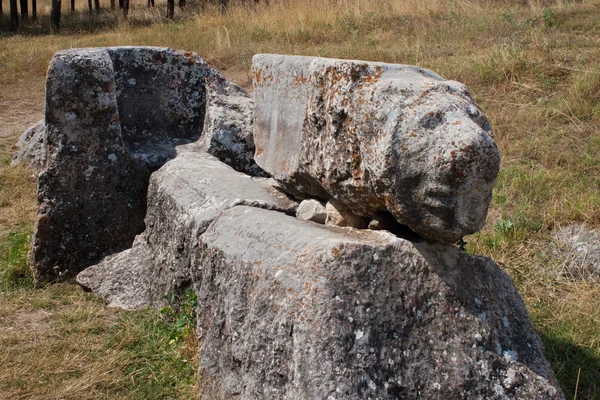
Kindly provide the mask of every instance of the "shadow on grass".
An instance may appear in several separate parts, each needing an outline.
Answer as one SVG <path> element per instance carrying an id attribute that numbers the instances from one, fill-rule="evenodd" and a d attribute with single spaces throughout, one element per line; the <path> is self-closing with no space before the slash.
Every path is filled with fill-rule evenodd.
<path id="1" fill-rule="evenodd" d="M 551 365 L 567 399 L 574 399 L 577 387 L 577 400 L 600 400 L 600 356 L 590 349 L 577 346 L 567 339 L 564 338 L 555 333 L 550 332 L 548 333 L 539 333 L 544 344 L 546 356 Z"/>

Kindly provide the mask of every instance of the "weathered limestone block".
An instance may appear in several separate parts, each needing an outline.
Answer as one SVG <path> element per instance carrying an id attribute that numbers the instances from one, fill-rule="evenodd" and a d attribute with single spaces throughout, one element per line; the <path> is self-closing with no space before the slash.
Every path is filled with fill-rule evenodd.
<path id="1" fill-rule="evenodd" d="M 356 61 L 262 54 L 253 57 L 256 163 L 284 186 L 286 190 L 300 198 L 317 198 L 324 201 L 334 197 L 351 208 L 358 215 L 371 216 L 382 210 L 389 211 L 399 221 L 428 239 L 450 243 L 479 230 L 484 223 L 499 165 L 500 158 L 487 119 L 473 102 L 466 87 L 458 82 L 448 81 L 431 71 L 412 66 Z"/>
<path id="2" fill-rule="evenodd" d="M 129 309 L 152 305 L 164 305 L 168 294 L 178 292 L 190 286 L 191 282 L 190 270 L 192 257 L 198 246 L 198 238 L 221 212 L 237 205 L 244 205 L 294 214 L 297 204 L 278 190 L 275 180 L 263 178 L 253 178 L 238 172 L 206 153 L 183 152 L 178 157 L 167 163 L 151 176 L 148 192 L 148 208 L 145 232 L 137 237 L 132 248 L 114 256 L 109 256 L 97 265 L 93 266 L 78 274 L 77 280 L 80 285 L 101 295 L 112 305 Z"/>
<path id="3" fill-rule="evenodd" d="M 296 217 L 301 220 L 308 221 L 317 222 L 315 223 L 325 224 L 327 217 L 327 212 L 325 207 L 322 203 L 317 200 L 312 199 L 308 199 L 302 201 L 299 205 L 296 212 Z"/>
<path id="4" fill-rule="evenodd" d="M 51 279 L 68 277 L 99 260 L 108 253 L 130 247 L 135 235 L 143 231 L 148 179 L 151 173 L 176 154 L 175 145 L 196 140 L 200 135 L 204 117 L 205 97 L 204 80 L 212 71 L 204 61 L 194 54 L 162 48 L 126 48 L 112 48 L 68 50 L 57 53 L 50 64 L 47 80 L 45 113 L 46 135 L 44 146 L 48 168 L 39 176 L 38 197 L 38 219 L 33 248 L 33 263 L 40 278 Z"/>
<path id="5" fill-rule="evenodd" d="M 201 237 L 193 265 L 193 283 L 198 296 L 198 330 L 200 350 L 201 399 L 436 399 L 564 399 L 543 354 L 541 342 L 533 329 L 522 301 L 508 276 L 489 259 L 467 255 L 448 245 L 409 242 L 384 232 L 329 227 L 299 220 L 280 213 L 241 206 L 225 211 Z"/>
<path id="6" fill-rule="evenodd" d="M 219 75 L 215 75 L 207 84 L 207 95 L 206 116 L 204 124 L 203 147 L 209 152 L 238 171 L 253 176 L 266 176 L 263 170 L 255 164 L 254 157 L 255 147 L 253 137 L 253 113 L 254 103 L 252 99 L 244 89 L 228 81 Z"/>
<path id="7" fill-rule="evenodd" d="M 32 169 L 39 172 L 45 167 L 45 153 L 43 145 L 45 132 L 45 125 L 44 120 L 40 120 L 25 131 L 20 137 L 17 144 L 19 151 L 13 160 L 13 164 L 25 163 Z"/>

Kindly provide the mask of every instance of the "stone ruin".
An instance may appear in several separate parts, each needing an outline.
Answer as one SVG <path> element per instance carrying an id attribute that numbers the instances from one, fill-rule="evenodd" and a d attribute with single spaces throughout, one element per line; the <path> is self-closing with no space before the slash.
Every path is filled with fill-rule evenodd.
<path id="1" fill-rule="evenodd" d="M 197 293 L 197 330 L 200 352 L 201 399 L 402 399 L 437 398 L 500 399 L 564 399 L 523 304 L 509 276 L 488 258 L 467 254 L 451 244 L 483 227 L 499 165 L 499 153 L 486 118 L 472 100 L 466 87 L 422 68 L 370 62 L 259 54 L 253 58 L 253 98 L 193 54 L 162 48 L 107 48 L 72 50 L 56 54 L 48 71 L 45 123 L 25 134 L 22 158 L 31 158 L 40 164 L 38 221 L 33 246 L 33 265 L 39 279 L 63 279 L 77 275 L 77 283 L 105 298 L 109 305 L 130 309 L 162 306 L 188 288 Z"/>
<path id="2" fill-rule="evenodd" d="M 45 130 L 38 124 L 26 133 L 32 146 L 24 146 L 20 158 L 33 158 L 32 164 L 41 164 L 43 171 L 39 176 L 37 225 L 32 252 L 33 264 L 40 279 L 68 278 L 112 253 L 131 247 L 134 237 L 144 231 L 147 186 L 151 174 L 179 153 L 184 144 L 200 148 L 228 160 L 232 166 L 252 175 L 265 175 L 253 161 L 252 122 L 245 119 L 251 111 L 251 99 L 242 89 L 226 80 L 194 53 L 155 48 L 117 48 L 70 50 L 57 53 L 52 60 L 48 72 L 46 88 Z M 203 129 L 211 133 L 198 142 Z"/>

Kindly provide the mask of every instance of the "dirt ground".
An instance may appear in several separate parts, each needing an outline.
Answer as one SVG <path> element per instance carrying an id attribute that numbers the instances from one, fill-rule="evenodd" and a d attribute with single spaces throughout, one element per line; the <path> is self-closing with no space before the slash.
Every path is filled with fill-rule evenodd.
<path id="1" fill-rule="evenodd" d="M 19 89 L 20 85 L 2 85 L 4 89 L 0 91 L 0 150 L 9 150 L 12 157 L 17 149 L 15 145 L 17 138 L 23 131 L 36 122 L 43 118 L 44 90 L 42 81 L 27 85 L 27 89 Z"/>

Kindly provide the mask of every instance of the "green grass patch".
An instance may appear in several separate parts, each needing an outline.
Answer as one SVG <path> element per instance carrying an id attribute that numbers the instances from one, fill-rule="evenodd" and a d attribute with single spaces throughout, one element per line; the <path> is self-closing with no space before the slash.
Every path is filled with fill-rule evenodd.
<path id="1" fill-rule="evenodd" d="M 15 231 L 10 232 L 0 239 L 0 287 L 3 291 L 7 291 L 33 287 L 33 280 L 31 272 L 27 264 L 27 260 L 29 249 L 32 230 L 31 225 L 26 225 Z"/>
<path id="2" fill-rule="evenodd" d="M 120 391 L 131 399 L 192 399 L 197 397 L 197 370 L 195 346 L 195 336 L 193 329 L 189 329 L 189 334 L 181 340 L 171 339 L 180 335 L 180 327 L 175 323 L 170 323 L 163 319 L 153 310 L 147 310 L 124 314 L 110 333 L 111 339 L 106 345 L 122 349 L 127 362 L 122 370 L 128 378 L 124 380 Z"/>

